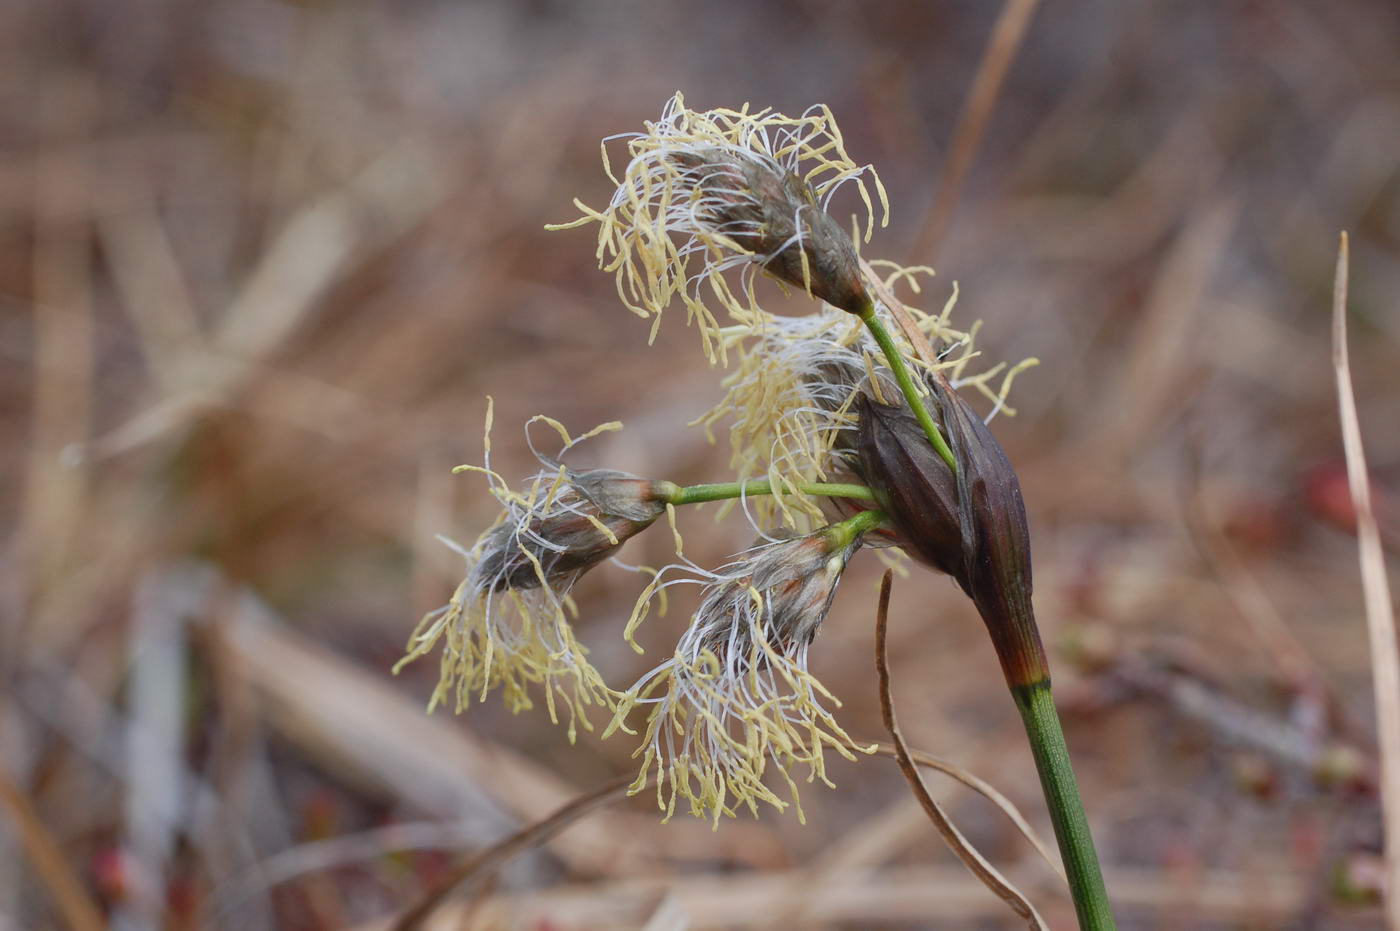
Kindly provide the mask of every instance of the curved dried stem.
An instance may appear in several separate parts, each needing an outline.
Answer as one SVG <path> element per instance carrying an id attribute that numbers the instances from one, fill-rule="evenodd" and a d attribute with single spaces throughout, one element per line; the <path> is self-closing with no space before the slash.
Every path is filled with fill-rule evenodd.
<path id="1" fill-rule="evenodd" d="M 473 856 L 458 866 L 446 877 L 429 890 L 392 925 L 392 931 L 416 931 L 456 887 L 490 873 L 520 854 L 547 841 L 567 827 L 593 811 L 623 799 L 633 777 L 629 774 L 615 778 L 570 801 L 550 815 L 525 827 Z"/>
<path id="2" fill-rule="evenodd" d="M 1033 827 L 1013 802 L 991 784 L 966 769 L 930 754 L 914 749 L 908 749 L 909 755 L 917 766 L 938 771 L 948 776 L 982 796 L 1002 811 L 1022 835 L 1035 849 L 1061 879 L 1066 879 L 1064 869 L 1052 848 Z M 900 751 L 892 744 L 876 743 L 874 753 L 898 760 Z"/>
<path id="3" fill-rule="evenodd" d="M 1047 926 L 1028 899 L 968 842 L 929 792 L 923 781 L 917 765 L 905 743 L 895 715 L 891 693 L 891 679 L 886 649 L 888 612 L 893 573 L 887 570 L 882 579 L 876 625 L 876 657 L 882 718 L 892 740 L 896 758 L 913 792 L 933 824 L 953 852 L 986 887 L 1000 898 L 1033 929 L 1047 931 Z"/>
<path id="4" fill-rule="evenodd" d="M 105 925 L 100 911 L 73 870 L 53 835 L 43 823 L 33 805 L 16 785 L 0 770 L 0 809 L 7 813 L 36 874 L 51 896 L 58 911 L 69 926 L 77 931 L 100 931 Z"/>
<path id="5" fill-rule="evenodd" d="M 1384 854 L 1387 885 L 1385 908 L 1389 927 L 1400 928 L 1400 650 L 1397 646 L 1396 625 L 1380 536 L 1372 502 L 1366 462 L 1348 359 L 1346 313 L 1349 274 L 1349 242 L 1345 231 L 1340 236 L 1333 295 L 1333 357 L 1344 446 L 1352 500 L 1354 504 L 1366 621 L 1368 632 L 1380 750 L 1381 796 L 1384 827 Z"/>

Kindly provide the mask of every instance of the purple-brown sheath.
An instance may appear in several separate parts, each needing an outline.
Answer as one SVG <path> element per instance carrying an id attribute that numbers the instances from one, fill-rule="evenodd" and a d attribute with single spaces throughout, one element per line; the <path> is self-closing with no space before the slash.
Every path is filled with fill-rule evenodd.
<path id="1" fill-rule="evenodd" d="M 961 397 L 940 380 L 929 379 L 932 405 L 959 466 L 955 475 L 929 443 L 921 426 L 907 408 L 881 404 L 864 396 L 859 399 L 858 471 L 897 530 L 900 544 L 922 562 L 953 577 L 976 606 L 988 630 L 1009 686 L 1016 692 L 1049 681 L 1048 663 L 1033 612 L 1030 543 L 1019 480 L 997 440 Z"/>

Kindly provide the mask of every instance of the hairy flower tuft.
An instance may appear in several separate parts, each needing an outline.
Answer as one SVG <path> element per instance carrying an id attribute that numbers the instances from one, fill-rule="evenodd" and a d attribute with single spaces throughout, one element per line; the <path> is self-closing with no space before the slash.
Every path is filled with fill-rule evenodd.
<path id="1" fill-rule="evenodd" d="M 770 316 L 724 329 L 725 344 L 736 351 L 737 361 L 723 383 L 727 391 L 721 402 L 698 420 L 712 436 L 716 424 L 728 423 L 732 467 L 741 480 L 764 478 L 773 482 L 775 495 L 743 502 L 756 527 L 778 523 L 801 531 L 826 521 L 820 502 L 800 492 L 801 484 L 828 480 L 833 474 L 856 472 L 855 442 L 858 420 L 854 406 L 859 395 L 881 404 L 902 404 L 900 392 L 878 346 L 862 323 L 843 312 L 827 308 L 803 317 Z M 923 366 L 884 307 L 876 309 L 908 354 L 928 374 L 938 371 L 955 386 L 979 391 L 993 402 L 992 413 L 1015 413 L 1005 402 L 1015 376 L 1036 361 L 1031 358 L 1009 367 L 1004 363 L 981 367 L 981 353 L 976 346 L 980 320 L 966 330 L 955 328 L 950 318 L 957 299 L 957 286 L 939 314 L 931 314 L 906 304 L 905 308 L 922 332 L 942 350 L 933 366 Z M 886 288 L 904 282 L 918 294 L 918 274 L 932 274 L 928 268 L 906 268 L 887 262 L 878 262 L 888 273 Z"/>
<path id="2" fill-rule="evenodd" d="M 859 544 L 859 533 L 839 524 L 811 534 L 755 546 L 716 572 L 697 570 L 704 587 L 701 602 L 671 659 L 649 672 L 623 696 L 608 732 L 619 727 L 632 705 L 651 705 L 641 749 L 642 767 L 631 791 L 640 792 L 654 776 L 659 804 L 669 819 L 682 799 L 694 815 L 718 819 L 745 807 L 755 814 L 760 801 L 782 809 L 789 804 L 763 782 L 770 763 L 785 784 L 789 798 L 802 816 L 794 769 L 806 765 L 809 778 L 825 781 L 824 750 L 828 747 L 853 760 L 852 742 L 823 703 L 840 704 L 807 669 L 808 650 L 825 618 L 846 563 Z M 652 585 L 642 598 L 647 600 L 662 586 Z"/>
<path id="3" fill-rule="evenodd" d="M 752 276 L 760 267 L 781 280 L 847 311 L 858 312 L 869 303 L 852 240 L 825 211 L 833 194 L 843 183 L 854 181 L 866 206 L 866 239 L 874 229 L 874 208 L 864 178 L 869 173 L 883 207 L 882 224 L 888 222 L 888 203 L 882 186 L 870 166 L 857 166 L 845 152 L 843 141 L 827 106 L 813 107 L 797 118 L 766 110 L 690 110 L 678 92 L 644 133 L 627 135 L 630 160 L 620 181 L 610 171 L 605 141 L 602 159 L 610 177 L 618 186 L 607 208 L 600 211 L 575 201 L 585 217 L 554 229 L 599 222 L 599 267 L 616 273 L 619 296 L 636 314 L 654 317 L 653 337 L 663 309 L 678 295 L 697 324 L 710 360 L 723 355 L 718 319 L 703 295 L 706 286 L 720 306 L 738 321 L 751 321 L 761 314 L 752 295 Z M 735 267 L 747 269 L 739 298 L 722 272 Z"/>
<path id="4" fill-rule="evenodd" d="M 550 718 L 558 723 L 558 705 L 565 707 L 571 741 L 579 724 L 592 728 L 583 708 L 594 704 L 613 707 L 612 693 L 591 663 L 568 618 L 570 589 L 582 574 L 616 552 L 626 540 L 647 528 L 665 511 L 664 490 L 668 485 L 609 470 L 575 471 L 549 456 L 535 452 L 543 466 L 522 491 L 513 490 L 490 466 L 491 409 L 488 405 L 485 465 L 457 467 L 485 474 L 503 511 L 469 550 L 448 542 L 466 559 L 467 571 L 448 604 L 426 615 L 410 639 L 407 654 L 396 669 L 443 644 L 440 679 L 429 704 L 430 709 L 453 698 L 457 712 L 499 687 L 513 712 L 533 708 L 529 685 L 542 685 Z M 583 439 L 620 425 L 607 423 L 575 441 L 556 420 L 537 416 L 528 423 L 546 423 L 559 433 L 564 443 L 561 455 Z"/>

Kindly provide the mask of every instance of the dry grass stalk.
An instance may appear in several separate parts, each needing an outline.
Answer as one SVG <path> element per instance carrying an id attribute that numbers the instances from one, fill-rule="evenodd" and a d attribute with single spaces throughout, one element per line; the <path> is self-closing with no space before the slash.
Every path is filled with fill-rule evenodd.
<path id="1" fill-rule="evenodd" d="M 216 919 L 255 893 L 316 873 L 374 859 L 392 851 L 451 849 L 471 844 L 472 831 L 465 825 L 436 822 L 401 823 L 295 846 L 262 861 L 220 891 L 209 913 Z M 980 794 L 999 807 L 1062 879 L 1063 869 L 1048 846 L 1010 800 L 984 780 L 962 768 L 921 751 L 911 750 L 910 755 L 917 765 L 942 772 Z M 862 852 L 852 856 L 839 856 L 815 874 L 833 880 L 867 860 Z M 674 914 L 681 907 L 669 898 L 658 906 L 653 919 Z M 908 819 L 903 804 L 893 810 L 894 822 L 900 828 L 906 828 Z M 889 744 L 879 745 L 876 752 L 896 759 L 898 751 Z M 805 873 L 799 885 L 805 888 L 812 884 L 814 873 Z M 474 864 L 480 860 L 480 854 L 469 861 Z M 791 927 L 776 923 L 772 927 Z"/>
<path id="2" fill-rule="evenodd" d="M 1002 811 L 1022 835 L 1036 850 L 1058 876 L 1065 878 L 1063 867 L 1058 857 L 1022 814 L 1015 804 L 994 786 L 967 770 L 929 754 L 916 750 L 908 750 L 908 755 L 917 766 L 936 770 L 947 775 L 981 795 Z M 899 748 L 893 745 L 879 744 L 875 753 L 897 759 L 901 758 Z"/>
<path id="3" fill-rule="evenodd" d="M 953 852 L 986 887 L 1009 905 L 1016 914 L 1025 920 L 1029 928 L 1047 931 L 1044 922 L 1029 900 L 968 842 L 929 792 L 905 743 L 895 715 L 891 691 L 891 679 L 886 648 L 887 642 L 888 612 L 893 572 L 887 569 L 882 580 L 876 624 L 876 658 L 880 689 L 880 703 L 883 720 L 891 736 L 900 767 L 928 817 Z"/>
<path id="4" fill-rule="evenodd" d="M 832 845 L 794 881 L 797 888 L 810 889 L 884 863 L 916 835 L 921 836 L 924 829 L 914 816 L 922 806 L 918 798 L 903 798 L 887 807 L 883 812 L 865 820 L 858 828 L 844 835 L 839 842 Z M 939 771 L 981 795 L 1000 809 L 1061 879 L 1066 878 L 1060 861 L 1011 800 L 989 783 L 964 768 L 911 748 L 910 756 L 918 766 Z M 781 909 L 762 927 L 775 930 L 802 926 L 802 921 L 815 912 L 810 899 L 794 896 L 786 910 Z M 874 745 L 876 754 L 898 760 L 898 753 L 894 745 L 860 740 L 860 746 Z"/>
<path id="5" fill-rule="evenodd" d="M 1381 761 L 1381 797 L 1384 823 L 1386 882 L 1385 906 L 1388 924 L 1393 929 L 1400 929 L 1400 651 L 1397 647 L 1394 611 L 1372 497 L 1348 359 L 1346 313 L 1349 267 L 1349 244 L 1346 232 L 1341 233 L 1333 291 L 1333 356 L 1347 469 L 1354 508 L 1368 633 Z"/>
<path id="6" fill-rule="evenodd" d="M 949 157 L 942 173 L 930 210 L 912 253 L 916 262 L 930 262 L 934 258 L 951 222 L 966 175 L 975 157 L 1008 70 L 1020 47 L 1039 0 L 1007 0 L 994 26 L 983 54 L 972 86 L 964 102 L 949 149 Z"/>
<path id="7" fill-rule="evenodd" d="M 134 596 L 128 650 L 131 684 L 128 696 L 131 723 L 125 739 L 125 841 L 141 871 L 142 882 L 137 883 L 129 901 L 119 905 L 117 924 L 124 918 L 136 925 L 158 926 L 165 904 L 163 892 L 173 869 L 178 840 L 177 826 L 191 819 L 181 810 L 187 794 L 184 761 L 187 751 L 183 726 L 185 687 L 189 677 L 185 615 L 200 609 L 207 598 L 207 586 L 197 579 L 152 574 L 144 580 Z"/>
<path id="8" fill-rule="evenodd" d="M 280 851 L 264 859 L 215 889 L 205 910 L 210 926 L 222 927 L 231 912 L 255 895 L 314 874 L 372 861 L 388 854 L 427 850 L 448 850 L 463 849 L 473 845 L 476 832 L 468 822 L 427 821 L 423 822 L 400 822 L 355 833 L 342 834 L 323 840 L 306 842 Z"/>
<path id="9" fill-rule="evenodd" d="M 28 798 L 0 767 L 0 806 L 7 811 L 26 853 L 42 884 L 46 887 L 68 926 L 75 931 L 101 931 L 105 926 L 101 913 L 88 894 L 57 841 L 44 825 Z"/>
<path id="10" fill-rule="evenodd" d="M 429 890 L 394 923 L 392 931 L 416 931 L 454 889 L 472 880 L 479 879 L 500 867 L 519 854 L 543 843 L 589 813 L 624 798 L 633 778 L 630 773 L 608 781 L 599 787 L 572 800 L 551 815 L 525 827 L 467 860 Z"/>
<path id="11" fill-rule="evenodd" d="M 1141 320 L 1123 357 L 1117 388 L 1101 399 L 1100 450 L 1081 450 L 1075 455 L 1104 455 L 1120 461 L 1129 459 L 1144 446 L 1163 421 L 1182 409 L 1182 399 L 1194 391 L 1193 380 L 1197 372 L 1192 341 L 1199 329 L 1212 282 L 1225 260 L 1227 244 L 1238 223 L 1239 205 L 1235 198 L 1227 197 L 1208 201 L 1189 215 L 1186 224 L 1162 259 L 1145 300 Z"/>
<path id="12" fill-rule="evenodd" d="M 47 86 L 39 101 L 42 137 L 31 194 L 34 219 L 31 282 L 33 297 L 32 411 L 21 517 L 22 599 L 31 600 L 26 625 L 44 636 L 67 620 L 59 612 L 48 616 L 43 609 L 64 580 L 82 546 L 84 521 L 91 496 L 91 475 L 77 462 L 58 467 L 70 445 L 85 440 L 92 429 L 97 340 L 94 316 L 94 272 L 88 237 L 93 194 L 91 133 L 97 102 L 94 86 L 80 75 L 64 75 Z"/>

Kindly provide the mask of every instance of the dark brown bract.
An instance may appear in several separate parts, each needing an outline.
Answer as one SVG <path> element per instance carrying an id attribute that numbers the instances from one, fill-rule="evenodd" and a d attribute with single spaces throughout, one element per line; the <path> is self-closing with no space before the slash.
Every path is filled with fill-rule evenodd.
<path id="1" fill-rule="evenodd" d="M 927 442 L 921 427 L 907 408 L 879 404 L 865 397 L 859 400 L 858 470 L 897 529 L 900 545 L 927 565 L 952 576 L 974 602 L 988 628 L 1007 677 L 1013 685 L 1036 681 L 1048 674 L 1032 607 L 1032 580 L 1029 533 L 1019 481 L 1000 444 L 964 399 L 941 381 L 930 380 L 932 406 L 959 465 L 955 475 Z"/>

